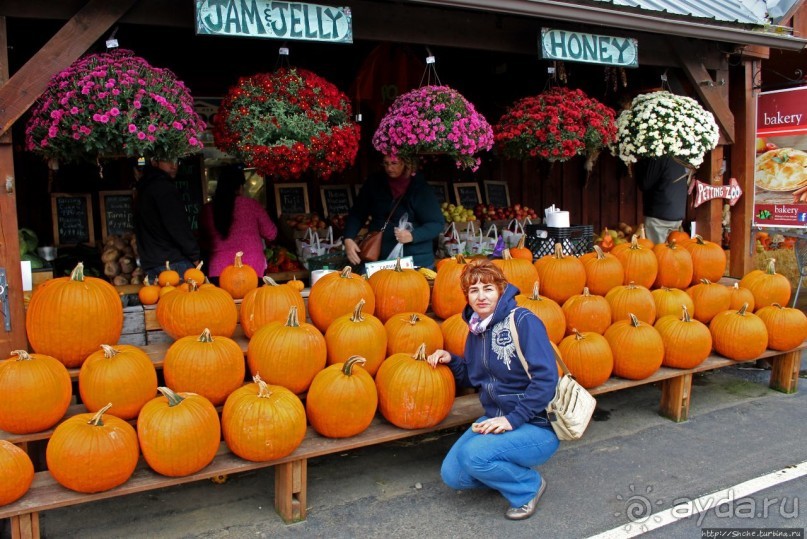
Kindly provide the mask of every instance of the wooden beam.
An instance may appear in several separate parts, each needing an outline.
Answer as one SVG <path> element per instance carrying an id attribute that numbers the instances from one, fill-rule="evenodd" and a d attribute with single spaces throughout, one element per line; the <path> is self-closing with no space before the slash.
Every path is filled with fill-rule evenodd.
<path id="1" fill-rule="evenodd" d="M 753 59 L 761 59 L 766 60 L 770 58 L 770 48 L 756 45 L 747 45 L 742 47 L 741 53 L 742 57 Z"/>
<path id="2" fill-rule="evenodd" d="M 44 91 L 51 77 L 56 73 L 68 67 L 111 27 L 138 0 L 89 0 L 85 6 L 79 11 L 20 69 L 0 88 L 0 134 L 6 132 L 17 119 L 25 112 Z"/>
<path id="3" fill-rule="evenodd" d="M 680 64 L 699 96 L 714 115 L 725 139 L 730 144 L 735 141 L 735 124 L 732 110 L 723 95 L 722 86 L 728 84 L 728 80 L 724 79 L 714 80 L 701 59 L 704 55 L 703 48 L 697 46 L 693 43 L 678 39 L 674 41 L 674 48 Z"/>

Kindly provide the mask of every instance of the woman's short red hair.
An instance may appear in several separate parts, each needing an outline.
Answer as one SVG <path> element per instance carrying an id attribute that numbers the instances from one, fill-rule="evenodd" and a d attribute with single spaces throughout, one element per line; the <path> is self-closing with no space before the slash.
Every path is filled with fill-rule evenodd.
<path id="1" fill-rule="evenodd" d="M 500 268 L 487 259 L 476 258 L 470 260 L 466 265 L 461 274 L 460 279 L 460 283 L 463 294 L 467 297 L 469 289 L 474 283 L 481 282 L 487 284 L 493 284 L 498 290 L 500 296 L 502 294 L 507 285 L 507 280 L 504 274 Z"/>

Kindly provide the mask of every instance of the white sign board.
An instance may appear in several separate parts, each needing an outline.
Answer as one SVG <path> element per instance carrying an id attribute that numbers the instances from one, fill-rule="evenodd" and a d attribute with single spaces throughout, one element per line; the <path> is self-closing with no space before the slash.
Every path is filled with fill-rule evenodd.
<path id="1" fill-rule="evenodd" d="M 365 272 L 369 278 L 374 273 L 382 269 L 395 269 L 397 260 L 395 259 L 388 260 L 384 260 L 373 262 L 365 262 Z M 405 268 L 414 269 L 413 257 L 408 256 L 400 259 L 400 264 L 401 268 Z"/>
<path id="2" fill-rule="evenodd" d="M 629 38 L 592 34 L 565 30 L 542 28 L 539 46 L 543 59 L 583 62 L 624 67 L 638 67 L 638 41 L 634 38 Z"/>

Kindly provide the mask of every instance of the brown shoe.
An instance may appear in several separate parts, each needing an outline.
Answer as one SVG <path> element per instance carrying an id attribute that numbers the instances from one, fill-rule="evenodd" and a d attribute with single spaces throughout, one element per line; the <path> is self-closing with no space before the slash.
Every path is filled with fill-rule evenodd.
<path id="1" fill-rule="evenodd" d="M 527 503 L 519 507 L 512 507 L 507 510 L 505 514 L 505 518 L 512 520 L 521 520 L 529 518 L 535 512 L 538 502 L 546 489 L 547 484 L 545 479 L 542 478 L 541 484 L 535 496 Z"/>

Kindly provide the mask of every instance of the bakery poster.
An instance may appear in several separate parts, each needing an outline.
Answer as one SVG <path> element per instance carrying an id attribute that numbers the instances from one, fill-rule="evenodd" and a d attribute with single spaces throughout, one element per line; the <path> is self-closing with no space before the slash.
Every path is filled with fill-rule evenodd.
<path id="1" fill-rule="evenodd" d="M 758 97 L 755 170 L 754 224 L 758 226 L 807 227 L 807 87 L 759 93 Z"/>

